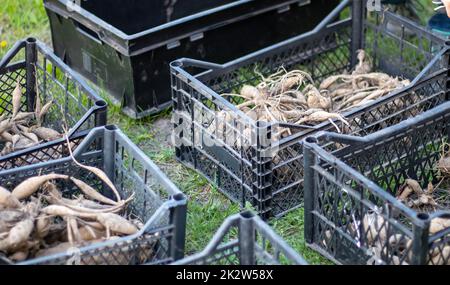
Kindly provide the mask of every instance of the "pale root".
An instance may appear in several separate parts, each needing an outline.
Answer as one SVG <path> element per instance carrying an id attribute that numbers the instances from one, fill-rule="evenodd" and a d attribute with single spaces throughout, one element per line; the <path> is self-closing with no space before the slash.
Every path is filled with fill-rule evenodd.
<path id="1" fill-rule="evenodd" d="M 117 205 L 118 202 L 116 202 L 104 196 L 97 191 L 85 182 L 73 177 L 70 177 L 71 181 L 88 197 L 94 200 L 96 200 L 103 203 L 111 205 Z"/>
<path id="2" fill-rule="evenodd" d="M 119 234 L 130 235 L 134 234 L 138 232 L 138 228 L 133 224 L 126 219 L 116 214 L 110 213 L 103 213 L 97 215 L 97 221 L 104 225 L 106 229 Z"/>
<path id="3" fill-rule="evenodd" d="M 15 117 L 19 111 L 21 107 L 21 100 L 22 96 L 21 85 L 19 81 L 17 81 L 16 86 L 13 92 L 12 101 L 13 112 L 12 113 L 12 117 Z"/>
<path id="4" fill-rule="evenodd" d="M 7 208 L 19 208 L 21 205 L 19 201 L 16 197 L 11 194 L 11 192 L 6 189 L 2 187 L 0 187 L 0 205 L 2 205 Z"/>
<path id="5" fill-rule="evenodd" d="M 31 131 L 41 139 L 45 141 L 50 141 L 55 140 L 59 138 L 61 138 L 62 135 L 58 132 L 52 129 L 43 127 L 39 127 L 34 129 Z"/>
<path id="6" fill-rule="evenodd" d="M 29 178 L 24 181 L 17 186 L 16 186 L 12 192 L 12 195 L 16 197 L 17 199 L 22 200 L 27 198 L 34 194 L 37 190 L 38 191 L 41 186 L 46 182 L 57 179 L 68 179 L 68 176 L 64 175 L 56 174 L 49 174 L 45 175 L 39 176 Z"/>
<path id="7" fill-rule="evenodd" d="M 32 219 L 28 218 L 17 223 L 9 232 L 8 239 L 7 237 L 8 242 L 8 246 L 9 250 L 19 247 L 25 242 L 28 240 L 34 228 L 34 224 Z"/>

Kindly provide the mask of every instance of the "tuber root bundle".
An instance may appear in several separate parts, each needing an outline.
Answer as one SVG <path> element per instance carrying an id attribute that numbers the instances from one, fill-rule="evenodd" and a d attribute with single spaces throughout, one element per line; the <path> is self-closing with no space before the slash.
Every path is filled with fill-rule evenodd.
<path id="1" fill-rule="evenodd" d="M 62 252 L 95 243 L 115 239 L 119 237 L 137 234 L 142 227 L 143 223 L 129 217 L 126 211 L 128 204 L 133 200 L 134 196 L 124 200 L 117 194 L 117 201 L 106 197 L 82 180 L 66 175 L 53 173 L 29 178 L 18 185 L 10 192 L 5 188 L 0 187 L 0 253 L 13 262 L 17 262 Z M 63 195 L 64 191 L 56 185 L 64 185 L 70 189 L 76 188 L 80 190 L 69 196 Z M 105 179 L 106 174 L 96 168 L 93 173 L 101 180 Z M 113 256 L 97 259 L 107 264 L 110 258 L 112 263 L 117 263 Z M 111 183 L 108 179 L 105 183 Z M 85 166 L 84 169 L 91 169 Z M 126 258 L 122 258 L 125 263 Z"/>
<path id="2" fill-rule="evenodd" d="M 327 78 L 317 85 L 308 73 L 300 70 L 287 71 L 283 68 L 266 78 L 261 75 L 263 81 L 256 86 L 244 85 L 238 94 L 223 94 L 224 97 L 233 97 L 242 102 L 236 107 L 253 120 L 258 121 L 288 123 L 307 126 L 313 126 L 328 120 L 341 132 L 334 122 L 336 120 L 348 125 L 341 113 L 356 107 L 362 106 L 390 93 L 394 90 L 408 85 L 410 81 L 392 77 L 386 74 L 372 71 L 372 62 L 363 49 L 358 52 L 359 62 L 351 74 L 334 75 Z M 209 131 L 219 133 L 223 138 L 227 136 L 227 125 L 233 125 L 231 120 L 224 110 L 217 114 L 221 121 L 217 129 L 216 124 L 212 124 Z M 291 129 L 282 129 L 276 136 L 291 135 Z"/>
<path id="3" fill-rule="evenodd" d="M 62 137 L 62 134 L 53 129 L 41 126 L 46 114 L 50 111 L 50 110 L 53 105 L 52 101 L 47 102 L 42 108 L 39 94 L 36 98 L 36 104 L 34 112 L 25 112 L 21 111 L 22 101 L 23 94 L 22 94 L 20 81 L 18 81 L 12 95 L 12 112 L 8 115 L 4 115 L 0 117 L 0 142 L 4 143 L 3 149 L 0 151 L 0 155 L 6 155 L 10 153 L 37 145 L 43 142 L 51 141 Z"/>

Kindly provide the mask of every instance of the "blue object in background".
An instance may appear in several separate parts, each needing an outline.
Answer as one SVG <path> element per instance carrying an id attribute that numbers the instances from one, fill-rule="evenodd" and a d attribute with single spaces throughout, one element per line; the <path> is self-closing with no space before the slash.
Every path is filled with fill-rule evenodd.
<path id="1" fill-rule="evenodd" d="M 437 32 L 446 36 L 450 36 L 450 18 L 448 18 L 447 14 L 439 13 L 438 13 L 433 16 L 430 19 L 428 23 L 429 28 L 436 32 Z"/>

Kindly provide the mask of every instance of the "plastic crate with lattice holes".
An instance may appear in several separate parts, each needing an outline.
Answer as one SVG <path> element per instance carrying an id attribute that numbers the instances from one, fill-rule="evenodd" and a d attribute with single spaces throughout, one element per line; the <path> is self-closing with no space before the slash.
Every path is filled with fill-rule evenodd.
<path id="1" fill-rule="evenodd" d="M 345 0 L 312 31 L 222 65 L 190 59 L 181 59 L 171 63 L 176 155 L 181 162 L 199 171 L 230 199 L 244 206 L 247 202 L 251 203 L 263 218 L 278 217 L 301 206 L 303 199 L 303 172 L 301 139 L 320 130 L 337 130 L 363 135 L 416 115 L 446 101 L 445 93 L 436 95 L 436 90 L 446 85 L 448 56 L 442 57 L 445 41 L 413 22 L 388 11 L 366 13 L 366 1 L 358 0 L 353 1 Z M 235 106 L 243 99 L 236 96 L 222 96 L 223 94 L 238 93 L 245 84 L 255 85 L 261 81 L 261 76 L 267 77 L 283 68 L 287 70 L 301 69 L 311 74 L 315 82 L 319 82 L 331 75 L 341 74 L 351 70 L 357 61 L 357 51 L 363 48 L 373 61 L 375 70 L 394 76 L 400 76 L 411 80 L 410 86 L 418 86 L 423 79 L 434 77 L 433 81 L 410 92 L 397 89 L 374 101 L 342 113 L 349 126 L 339 120 L 327 121 L 314 125 L 299 125 L 276 122 L 265 123 L 256 121 Z M 287 130 L 291 133 L 280 138 L 279 134 Z"/>
<path id="2" fill-rule="evenodd" d="M 306 139 L 304 146 L 305 169 L 305 239 L 309 246 L 337 263 L 345 264 L 434 265 L 450 265 L 450 196 L 448 179 L 442 169 L 442 159 L 449 150 L 450 118 L 450 103 L 446 103 L 416 117 L 375 133 L 362 137 L 332 133 L 323 133 Z M 328 149 L 322 145 L 328 144 Z"/>
<path id="3" fill-rule="evenodd" d="M 144 225 L 136 234 L 92 243 L 83 247 L 74 247 L 69 250 L 47 256 L 39 257 L 22 262 L 19 264 L 54 264 L 111 265 L 166 264 L 182 258 L 184 254 L 186 215 L 186 197 L 138 147 L 115 126 L 108 126 L 95 128 L 82 138 L 80 144 L 74 152 L 74 156 L 77 160 L 85 165 L 100 168 L 106 173 L 118 190 L 123 200 L 134 195 L 131 201 L 125 209 L 123 214 L 139 221 Z M 64 158 L 51 160 L 26 166 L 0 171 L 0 185 L 8 189 L 12 189 L 27 178 L 50 173 L 66 174 L 82 180 L 107 197 L 113 198 L 111 189 L 91 172 L 77 165 L 70 156 Z M 64 195 L 72 196 L 79 191 L 70 180 L 61 180 L 57 185 Z M 10 262 L 3 257 L 4 262 Z"/>
<path id="4" fill-rule="evenodd" d="M 177 265 L 281 265 L 305 265 L 308 263 L 265 223 L 262 219 L 248 211 L 228 217 L 218 230 L 208 245 L 202 252 L 185 258 L 174 263 Z"/>

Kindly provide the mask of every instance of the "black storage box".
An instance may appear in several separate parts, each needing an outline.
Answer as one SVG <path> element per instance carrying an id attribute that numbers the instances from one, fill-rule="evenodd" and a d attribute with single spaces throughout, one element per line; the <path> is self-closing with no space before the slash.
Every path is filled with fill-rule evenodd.
<path id="1" fill-rule="evenodd" d="M 74 69 L 112 94 L 115 102 L 122 105 L 124 113 L 135 118 L 146 116 L 159 111 L 171 105 L 171 97 L 169 79 L 169 62 L 181 57 L 189 57 L 217 62 L 226 62 L 230 60 L 312 29 L 320 21 L 338 4 L 340 0 L 215 0 L 192 1 L 100 0 L 79 1 L 81 7 L 70 0 L 43 0 L 51 25 L 53 46 L 57 55 Z"/>

